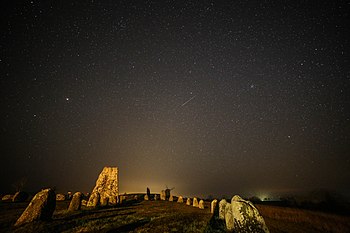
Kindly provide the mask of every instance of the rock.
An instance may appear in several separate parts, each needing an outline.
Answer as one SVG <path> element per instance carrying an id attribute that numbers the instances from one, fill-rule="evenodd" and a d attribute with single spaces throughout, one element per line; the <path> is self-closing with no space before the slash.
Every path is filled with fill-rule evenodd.
<path id="1" fill-rule="evenodd" d="M 82 200 L 81 203 L 81 205 L 86 206 L 87 206 L 87 200 Z"/>
<path id="2" fill-rule="evenodd" d="M 154 196 L 154 200 L 157 201 L 158 199 L 158 195 L 156 193 Z"/>
<path id="3" fill-rule="evenodd" d="M 63 194 L 56 194 L 56 201 L 62 201 L 66 200 L 66 196 Z"/>
<path id="4" fill-rule="evenodd" d="M 165 190 L 162 190 L 160 196 L 160 200 L 166 200 L 166 195 Z"/>
<path id="5" fill-rule="evenodd" d="M 13 201 L 12 200 L 14 196 L 15 195 L 6 194 L 8 195 L 3 196 L 1 200 L 5 202 L 9 201 Z"/>
<path id="6" fill-rule="evenodd" d="M 183 197 L 181 196 L 179 196 L 177 202 L 179 203 L 183 203 L 184 201 L 183 202 Z"/>
<path id="7" fill-rule="evenodd" d="M 31 201 L 27 207 L 19 218 L 15 224 L 15 226 L 20 226 L 20 225 L 38 220 L 49 220 L 51 219 L 56 206 L 56 197 L 55 193 L 52 188 L 51 190 L 50 188 L 41 191 L 36 194 Z"/>
<path id="8" fill-rule="evenodd" d="M 198 206 L 200 209 L 204 209 L 204 201 L 202 200 L 200 200 Z"/>
<path id="9" fill-rule="evenodd" d="M 220 219 L 224 220 L 225 218 L 225 207 L 227 203 L 228 202 L 224 199 L 222 199 L 219 203 L 219 219 Z"/>
<path id="10" fill-rule="evenodd" d="M 76 192 L 72 197 L 72 199 L 68 208 L 68 211 L 76 211 L 81 209 L 81 205 L 83 194 L 80 192 Z"/>
<path id="11" fill-rule="evenodd" d="M 171 189 L 167 188 L 165 191 L 165 196 L 166 200 L 170 200 L 169 199 L 171 195 Z"/>
<path id="12" fill-rule="evenodd" d="M 211 212 L 213 215 L 216 209 L 217 204 L 217 200 L 215 198 L 211 203 Z"/>
<path id="13" fill-rule="evenodd" d="M 126 200 L 126 196 L 122 195 L 120 196 L 119 197 L 119 204 L 121 204 Z"/>
<path id="14" fill-rule="evenodd" d="M 232 198 L 231 202 L 232 212 L 232 217 L 234 224 L 234 231 L 238 233 L 249 232 L 255 232 L 268 233 L 269 231 L 262 216 L 261 216 L 256 208 L 252 203 L 241 198 L 241 197 L 237 195 Z"/>
<path id="15" fill-rule="evenodd" d="M 169 201 L 171 202 L 175 201 L 174 200 L 173 196 L 171 195 L 170 194 Z"/>
<path id="16" fill-rule="evenodd" d="M 148 196 L 149 197 L 150 197 L 150 193 L 151 195 L 150 190 L 147 186 L 146 193 Z"/>
<path id="17" fill-rule="evenodd" d="M 72 192 L 70 191 L 68 191 L 66 196 L 67 198 L 67 200 L 71 200 L 73 196 Z"/>
<path id="18" fill-rule="evenodd" d="M 134 200 L 138 200 L 138 195 L 134 195 Z"/>
<path id="19" fill-rule="evenodd" d="M 193 200 L 193 207 L 198 207 L 198 201 L 196 197 L 194 197 Z"/>
<path id="20" fill-rule="evenodd" d="M 96 207 L 96 203 L 101 203 L 101 205 L 116 205 L 118 201 L 118 196 L 119 192 L 118 185 L 118 168 L 116 167 L 104 167 L 98 178 L 96 182 L 96 184 L 90 196 L 89 200 L 87 204 L 88 207 Z M 95 198 L 99 198 L 98 202 Z"/>
<path id="21" fill-rule="evenodd" d="M 149 198 L 148 194 L 147 194 L 145 195 L 144 196 L 144 200 L 147 200 L 148 202 Z"/>
<path id="22" fill-rule="evenodd" d="M 23 202 L 27 200 L 29 196 L 29 194 L 25 192 L 21 191 L 17 192 L 16 193 L 13 197 L 12 200 L 14 202 Z"/>
<path id="23" fill-rule="evenodd" d="M 226 229 L 229 231 L 233 231 L 234 227 L 234 220 L 232 216 L 233 216 L 232 213 L 232 209 L 231 204 L 227 203 L 225 206 L 225 217 Z M 249 232 L 251 232 L 250 230 Z"/>
<path id="24" fill-rule="evenodd" d="M 191 198 L 187 198 L 186 205 L 191 205 Z"/>

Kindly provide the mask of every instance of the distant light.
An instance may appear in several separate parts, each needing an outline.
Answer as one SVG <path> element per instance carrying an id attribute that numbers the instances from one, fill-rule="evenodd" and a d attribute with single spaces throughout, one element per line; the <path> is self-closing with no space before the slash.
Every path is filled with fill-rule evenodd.
<path id="1" fill-rule="evenodd" d="M 66 101 L 69 101 L 69 99 L 70 98 L 66 97 Z"/>

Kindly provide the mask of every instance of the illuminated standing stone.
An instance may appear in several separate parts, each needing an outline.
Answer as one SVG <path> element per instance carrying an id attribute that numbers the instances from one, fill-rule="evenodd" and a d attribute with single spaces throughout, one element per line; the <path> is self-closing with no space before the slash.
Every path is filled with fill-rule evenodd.
<path id="1" fill-rule="evenodd" d="M 193 207 L 198 207 L 198 201 L 196 197 L 194 197 L 193 200 Z"/>
<path id="2" fill-rule="evenodd" d="M 220 219 L 224 220 L 225 218 L 225 207 L 227 203 L 228 202 L 224 199 L 222 199 L 219 203 L 219 219 Z"/>
<path id="3" fill-rule="evenodd" d="M 214 214 L 216 206 L 217 206 L 217 201 L 215 198 L 211 203 L 211 213 Z"/>
<path id="4" fill-rule="evenodd" d="M 202 200 L 200 200 L 198 206 L 200 209 L 204 209 L 204 201 Z"/>

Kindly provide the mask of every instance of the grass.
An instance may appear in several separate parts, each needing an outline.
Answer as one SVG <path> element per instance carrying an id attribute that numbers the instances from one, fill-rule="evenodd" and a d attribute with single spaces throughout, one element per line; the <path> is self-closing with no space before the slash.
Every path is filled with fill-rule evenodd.
<path id="1" fill-rule="evenodd" d="M 83 208 L 82 210 L 72 213 L 66 211 L 70 202 L 66 201 L 57 202 L 57 206 L 52 220 L 48 222 L 38 222 L 27 224 L 18 228 L 14 228 L 13 225 L 26 207 L 28 203 L 0 203 L 0 232 L 63 232 L 67 233 L 76 232 L 103 232 L 107 233 L 120 232 L 216 232 L 226 232 L 224 226 L 212 217 L 209 208 L 209 202 L 205 202 L 206 208 L 203 210 L 175 202 L 161 201 L 138 201 L 130 200 L 125 203 L 117 207 L 94 209 Z M 256 205 L 265 220 L 267 225 L 272 233 L 278 232 L 350 232 L 350 217 L 291 208 L 261 205 Z"/>

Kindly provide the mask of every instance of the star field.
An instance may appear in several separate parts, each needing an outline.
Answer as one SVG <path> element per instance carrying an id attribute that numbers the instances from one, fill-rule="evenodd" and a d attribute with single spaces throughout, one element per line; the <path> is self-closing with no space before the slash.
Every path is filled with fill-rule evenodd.
<path id="1" fill-rule="evenodd" d="M 7 2 L 1 10 L 1 45 L 0 49 L 1 99 L 1 193 L 11 189 L 11 184 L 22 177 L 28 177 L 28 189 L 39 189 L 44 186 L 56 186 L 58 190 L 91 191 L 97 176 L 104 166 L 119 166 L 122 192 L 144 191 L 148 187 L 155 191 L 163 189 L 166 184 L 175 188 L 174 192 L 186 195 L 218 195 L 295 192 L 324 188 L 349 195 L 350 164 L 349 129 L 350 122 L 349 97 L 350 82 L 349 61 L 349 3 L 345 1 L 297 2 L 223 1 L 103 1 L 50 2 L 34 1 Z"/>

